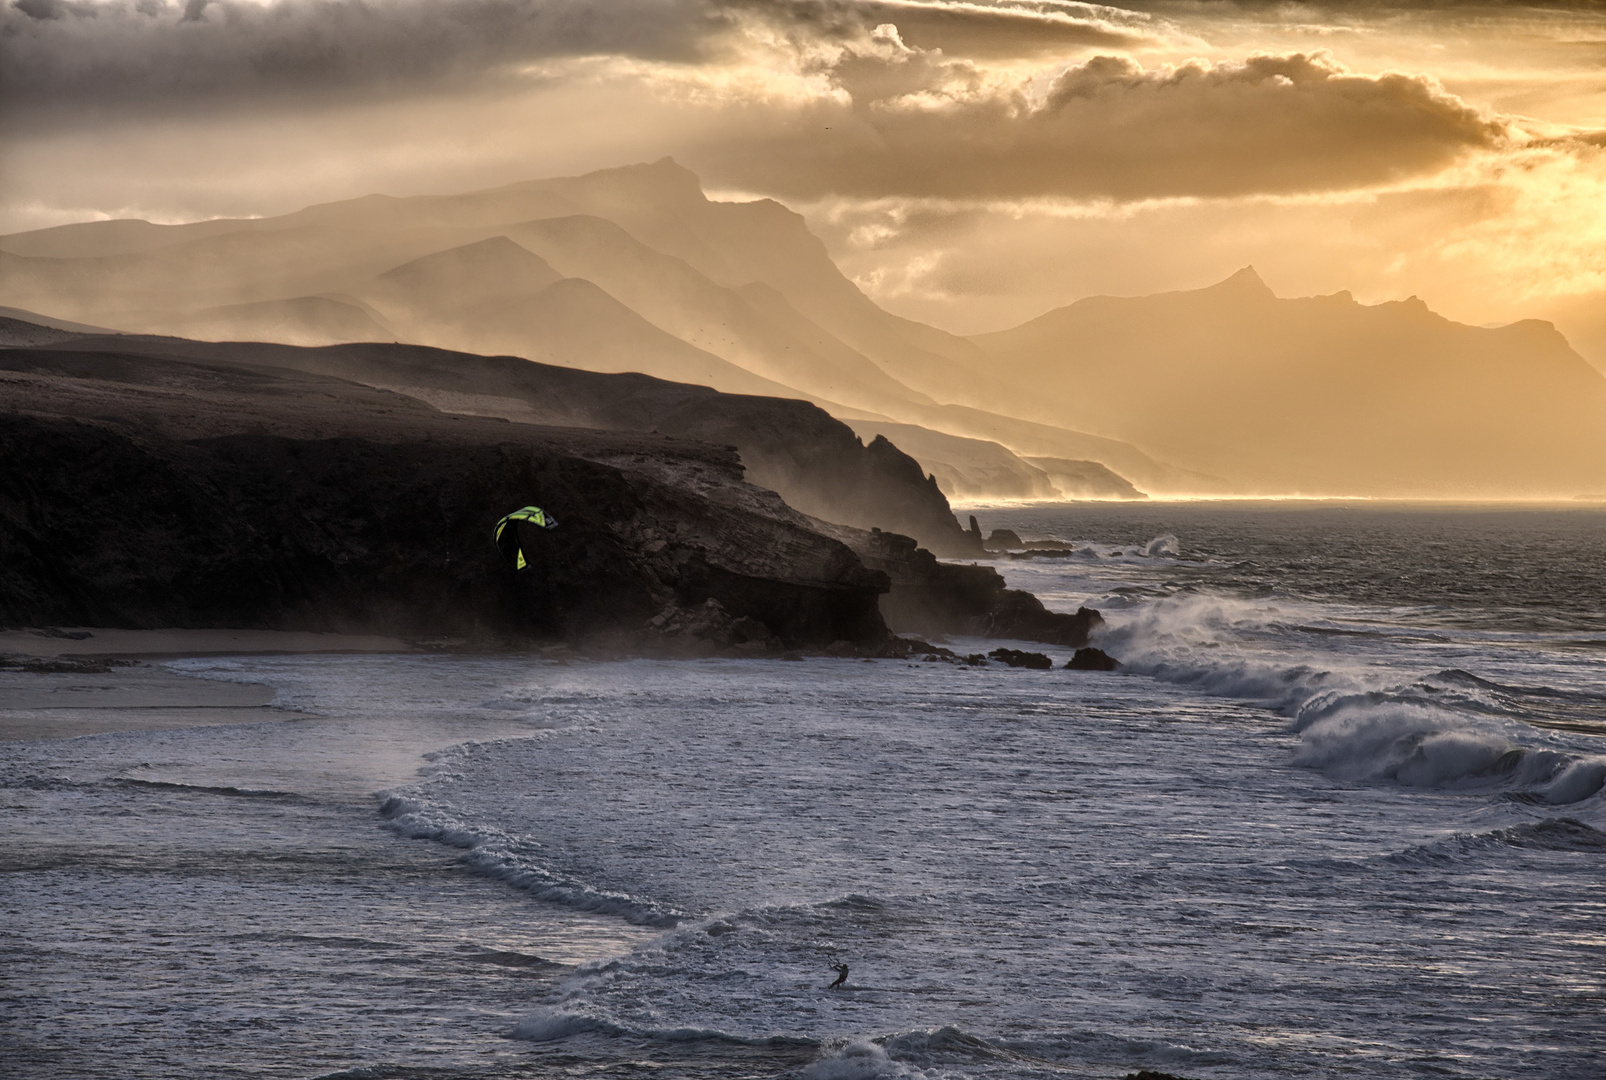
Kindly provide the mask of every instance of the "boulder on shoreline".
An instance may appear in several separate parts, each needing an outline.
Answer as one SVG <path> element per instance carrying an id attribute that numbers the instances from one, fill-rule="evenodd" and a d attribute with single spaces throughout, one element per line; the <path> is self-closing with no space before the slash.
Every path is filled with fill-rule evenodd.
<path id="1" fill-rule="evenodd" d="M 1077 648 L 1070 660 L 1064 665 L 1066 669 L 1089 671 L 1114 671 L 1122 666 L 1120 662 L 1100 649 L 1091 647 Z"/>
<path id="2" fill-rule="evenodd" d="M 688 607 L 669 604 L 642 627 L 641 644 L 645 650 L 656 651 L 654 647 L 677 653 L 700 655 L 731 652 L 737 655 L 761 656 L 779 654 L 785 650 L 785 642 L 763 622 L 751 616 L 733 617 L 718 599 L 711 597 L 698 606 Z"/>
<path id="3" fill-rule="evenodd" d="M 1011 667 L 1023 668 L 1035 670 L 1051 670 L 1054 664 L 1046 654 L 1006 648 L 998 648 L 987 654 L 988 658 L 1004 663 Z"/>

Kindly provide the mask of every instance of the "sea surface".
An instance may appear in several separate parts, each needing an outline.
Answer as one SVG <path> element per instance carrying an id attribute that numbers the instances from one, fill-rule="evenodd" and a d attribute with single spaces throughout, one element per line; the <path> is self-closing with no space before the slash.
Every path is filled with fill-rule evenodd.
<path id="1" fill-rule="evenodd" d="M 1097 643 L 1125 663 L 1113 674 L 881 660 L 556 662 L 532 657 L 302 656 L 175 661 L 172 671 L 274 686 L 287 721 L 0 745 L 0 1075 L 35 1078 L 433 1077 L 1121 1077 L 1144 1068 L 1199 1080 L 1301 1077 L 1601 1079 L 1606 1062 L 1606 512 L 1311 504 L 1079 505 L 978 511 L 984 528 L 1007 527 L 1070 553 L 994 565 L 1057 609 L 1097 606 L 1108 621 Z"/>

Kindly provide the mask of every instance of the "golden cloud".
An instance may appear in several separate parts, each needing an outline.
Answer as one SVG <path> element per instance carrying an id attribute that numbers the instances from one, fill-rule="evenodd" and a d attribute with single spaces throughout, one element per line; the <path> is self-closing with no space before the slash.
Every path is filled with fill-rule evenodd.
<path id="1" fill-rule="evenodd" d="M 1018 84 L 1001 85 L 967 62 L 947 61 L 904 46 L 904 52 L 851 50 L 834 71 L 851 98 L 818 105 L 809 120 L 738 147 L 705 147 L 699 157 L 715 161 L 722 176 L 752 188 L 805 198 L 827 195 L 980 198 L 1043 196 L 1138 198 L 1328 191 L 1388 183 L 1442 169 L 1473 151 L 1495 149 L 1509 137 L 1506 124 L 1451 95 L 1430 78 L 1401 74 L 1360 75 L 1323 54 L 1256 55 L 1243 61 L 1212 64 L 1202 61 L 1147 70 L 1125 56 L 1101 55 L 1064 69 L 1039 96 Z"/>

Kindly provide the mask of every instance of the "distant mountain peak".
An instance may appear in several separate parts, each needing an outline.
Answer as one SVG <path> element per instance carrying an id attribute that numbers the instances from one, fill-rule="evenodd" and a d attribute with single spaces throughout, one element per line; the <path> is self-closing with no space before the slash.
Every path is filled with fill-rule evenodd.
<path id="1" fill-rule="evenodd" d="M 700 186 L 701 181 L 697 174 L 690 169 L 682 165 L 671 156 L 667 155 L 651 162 L 643 164 L 641 168 L 648 169 L 663 175 L 672 176 L 684 182 L 691 182 Z"/>
<path id="2" fill-rule="evenodd" d="M 657 160 L 597 170 L 559 182 L 588 188 L 593 195 L 631 200 L 645 200 L 650 204 L 701 204 L 707 201 L 699 175 L 667 156 Z M 545 184 L 551 181 L 532 181 L 536 184 Z"/>
<path id="3" fill-rule="evenodd" d="M 1257 296 L 1272 299 L 1276 296 L 1251 264 L 1246 266 L 1217 284 L 1210 287 L 1210 291 L 1246 296 Z"/>
<path id="4" fill-rule="evenodd" d="M 582 175 L 580 179 L 624 176 L 649 177 L 660 183 L 669 184 L 685 188 L 696 188 L 701 194 L 701 179 L 697 174 L 670 156 L 665 156 L 650 162 L 645 161 L 599 169 Z"/>

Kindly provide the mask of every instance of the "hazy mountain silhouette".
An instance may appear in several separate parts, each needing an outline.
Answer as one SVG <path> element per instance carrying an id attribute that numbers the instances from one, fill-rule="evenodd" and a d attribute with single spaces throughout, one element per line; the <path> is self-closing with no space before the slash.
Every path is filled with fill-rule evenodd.
<path id="1" fill-rule="evenodd" d="M 667 160 L 450 196 L 362 197 L 272 218 L 160 226 L 134 221 L 91 222 L 0 238 L 0 302 L 54 317 L 133 331 L 307 344 L 398 340 L 608 372 L 636 371 L 731 392 L 802 397 L 844 419 L 913 425 L 936 470 L 938 434 L 997 443 L 1015 456 L 1098 463 L 1148 491 L 1160 493 L 1244 491 L 1416 495 L 1565 495 L 1606 486 L 1606 383 L 1545 323 L 1484 330 L 1445 321 L 1415 301 L 1364 307 L 1346 295 L 1279 300 L 1250 269 L 1208 289 L 1136 298 L 1091 297 L 1007 331 L 965 339 L 884 312 L 842 274 L 800 216 L 773 201 L 709 202 L 692 173 Z"/>
<path id="2" fill-rule="evenodd" d="M 1497 329 L 1467 327 L 1436 315 L 1417 299 L 1363 307 L 1348 294 L 1279 300 L 1250 267 L 1210 288 L 1138 298 L 1095 297 L 1061 308 L 1013 329 L 972 339 L 989 354 L 1003 391 L 998 400 L 1028 415 L 1086 427 L 1264 491 L 1388 495 L 1565 496 L 1598 488 L 1606 476 L 1606 380 L 1580 357 L 1550 324 L 1528 321 Z"/>
<path id="3" fill-rule="evenodd" d="M 365 301 L 382 309 L 390 320 L 426 320 L 432 318 L 454 318 L 467 307 L 519 302 L 564 278 L 543 259 L 502 235 L 422 257 L 387 271 L 357 292 Z"/>
<path id="4" fill-rule="evenodd" d="M 503 235 L 422 257 L 392 269 L 348 291 L 348 295 L 394 328 L 402 341 L 483 353 L 509 353 L 537 361 L 604 372 L 636 371 L 678 381 L 699 383 L 732 393 L 796 396 L 791 388 L 766 380 L 659 329 L 591 281 L 564 277 L 544 259 Z M 374 340 L 350 336 L 342 341 Z"/>
<path id="5" fill-rule="evenodd" d="M 941 388 L 944 401 L 964 400 L 993 381 L 973 343 L 884 312 L 843 276 L 799 216 L 770 200 L 742 204 L 709 202 L 694 175 L 667 159 L 660 162 L 452 196 L 368 197 L 308 208 L 276 218 L 158 226 L 143 222 L 92 222 L 0 238 L 0 298 L 17 306 L 138 332 L 183 334 L 214 339 L 260 339 L 307 345 L 370 340 L 399 340 L 478 352 L 503 352 L 549 363 L 601 371 L 636 371 L 739 393 L 803 397 L 836 413 L 919 424 L 968 437 L 977 421 L 1002 432 L 1014 421 L 938 402 L 923 387 Z M 1109 465 L 1150 460 L 1138 450 L 1104 439 Z M 1030 445 L 1023 449 L 1085 458 L 1084 436 L 1059 432 L 1078 447 Z M 1145 483 L 1168 471 L 1157 463 Z"/>
<path id="6" fill-rule="evenodd" d="M 1097 462 L 1151 491 L 1214 494 L 1232 493 L 1235 486 L 1224 477 L 1183 469 L 1157 460 L 1129 443 L 967 406 L 951 404 L 927 407 L 906 406 L 898 414 L 919 422 L 930 431 L 999 443 L 1022 457 L 1040 456 Z M 844 409 L 836 413 L 845 419 L 883 420 Z"/>
<path id="7" fill-rule="evenodd" d="M 934 432 L 918 426 L 871 420 L 848 420 L 848 424 L 866 443 L 881 435 L 918 461 L 933 476 L 944 495 L 951 499 L 974 500 L 993 498 L 1032 500 L 1058 499 L 1064 496 L 1044 470 L 1027 462 L 996 442 L 958 437 Z"/>
<path id="8" fill-rule="evenodd" d="M 174 329 L 193 337 L 208 339 L 268 340 L 300 345 L 319 345 L 352 341 L 391 340 L 397 335 L 362 306 L 329 297 L 311 296 L 298 298 L 219 306 L 202 310 L 175 320 Z"/>
<path id="9" fill-rule="evenodd" d="M 900 367 L 926 379 L 937 369 L 950 369 L 956 380 L 976 378 L 944 356 L 981 357 L 967 341 L 883 312 L 841 274 L 800 216 L 771 201 L 720 203 L 707 200 L 695 175 L 666 158 L 658 163 L 607 170 L 580 177 L 533 181 L 458 196 L 366 197 L 308 208 L 282 217 L 160 226 L 134 221 L 88 222 L 0 238 L 0 290 L 19 307 L 117 313 L 134 329 L 138 316 L 343 290 L 413 258 L 500 235 L 521 223 L 583 215 L 614 222 L 611 255 L 634 261 L 633 273 L 670 274 L 663 257 L 672 256 L 713 285 L 732 289 L 763 282 L 795 310 L 786 317 L 818 323 L 810 348 L 827 350 L 843 361 L 857 351 L 888 367 Z M 628 267 L 600 252 L 591 252 L 582 277 L 607 276 L 622 289 Z M 575 262 L 588 256 L 571 242 L 566 255 Z M 558 229 L 549 223 L 538 230 L 551 243 Z M 607 231 L 591 223 L 591 241 Z M 569 240 L 581 229 L 570 222 Z"/>
<path id="10" fill-rule="evenodd" d="M 754 372 L 815 396 L 881 405 L 922 398 L 863 356 L 811 323 L 772 289 L 748 287 L 755 304 L 740 292 L 720 286 L 680 258 L 662 254 L 637 240 L 618 224 L 589 214 L 527 222 L 509 230 L 508 235 L 522 246 L 541 255 L 568 276 L 588 279 L 665 331 Z"/>
<path id="11" fill-rule="evenodd" d="M 1081 499 L 1147 499 L 1146 494 L 1138 490 L 1128 481 L 1098 462 L 1039 456 L 1022 459 L 1046 473 L 1054 485 L 1066 498 Z"/>

